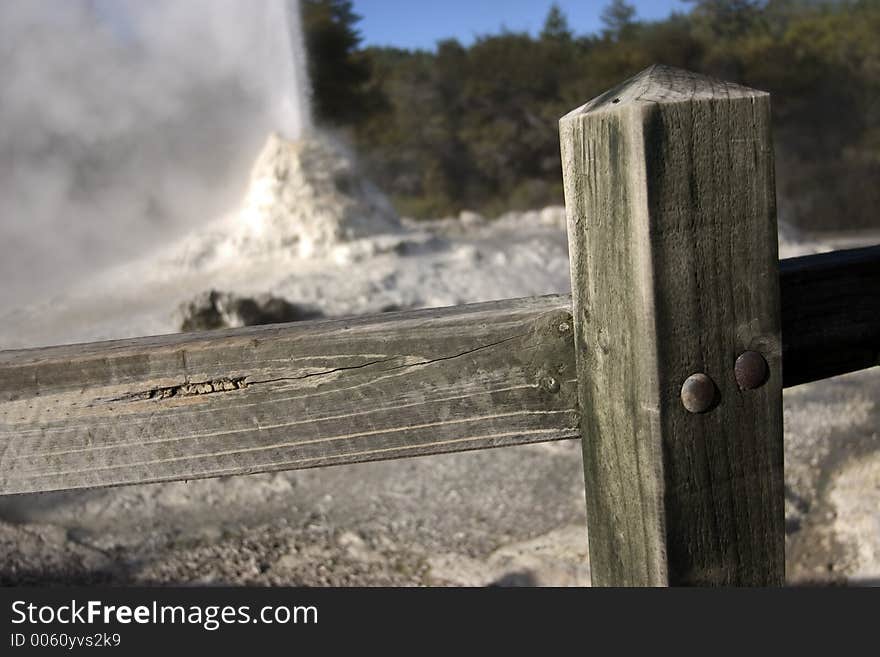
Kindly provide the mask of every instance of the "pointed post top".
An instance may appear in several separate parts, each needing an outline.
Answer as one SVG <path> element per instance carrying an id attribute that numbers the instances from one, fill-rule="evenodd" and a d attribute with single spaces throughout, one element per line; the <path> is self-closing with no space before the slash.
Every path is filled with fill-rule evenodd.
<path id="1" fill-rule="evenodd" d="M 764 97 L 768 93 L 733 83 L 720 81 L 712 77 L 665 65 L 652 65 L 619 85 L 605 92 L 565 115 L 562 120 L 585 114 L 620 110 L 627 106 L 635 104 L 644 105 L 677 103 L 698 100 L 749 98 Z"/>

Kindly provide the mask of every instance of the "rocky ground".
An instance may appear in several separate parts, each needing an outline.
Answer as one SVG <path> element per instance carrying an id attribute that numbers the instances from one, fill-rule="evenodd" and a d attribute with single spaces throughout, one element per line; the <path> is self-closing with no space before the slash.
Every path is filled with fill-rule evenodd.
<path id="1" fill-rule="evenodd" d="M 87 493 L 44 495 L 27 500 L 26 510 L 14 501 L 2 510 L 7 520 L 0 530 L 0 552 L 4 556 L 1 576 L 7 583 L 104 581 L 126 583 L 362 585 L 489 584 L 587 584 L 589 580 L 579 445 L 571 441 L 549 446 L 532 446 L 318 470 L 137 487 Z"/>
<path id="2" fill-rule="evenodd" d="M 787 576 L 791 582 L 820 582 L 880 584 L 880 402 L 880 370 L 874 369 L 786 390 L 784 395 L 786 476 Z"/>

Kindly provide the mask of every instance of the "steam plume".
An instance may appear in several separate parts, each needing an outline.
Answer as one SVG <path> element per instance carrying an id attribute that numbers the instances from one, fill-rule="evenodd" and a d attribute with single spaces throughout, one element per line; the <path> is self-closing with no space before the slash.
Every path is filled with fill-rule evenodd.
<path id="1" fill-rule="evenodd" d="M 243 192 L 251 162 L 270 130 L 294 139 L 310 127 L 307 85 L 298 3 L 275 0 L 4 0 L 0 5 L 0 273 L 0 303 L 5 307 L 35 295 L 44 297 L 88 270 L 136 255 L 212 219 L 238 202 Z"/>

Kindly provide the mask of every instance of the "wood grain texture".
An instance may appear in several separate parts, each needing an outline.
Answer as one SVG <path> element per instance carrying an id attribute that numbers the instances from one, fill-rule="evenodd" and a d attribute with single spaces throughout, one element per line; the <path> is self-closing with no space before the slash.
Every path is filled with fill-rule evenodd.
<path id="1" fill-rule="evenodd" d="M 592 577 L 594 585 L 766 585 L 782 583 L 784 564 L 781 356 L 775 202 L 768 94 L 657 65 L 560 119 L 560 127 L 570 249 Z M 718 404 L 706 414 L 686 412 L 679 397 L 683 381 L 696 371 L 708 374 L 718 387 Z M 732 370 L 737 355 L 748 348 L 762 352 L 770 365 L 769 381 L 757 390 L 739 391 Z"/>
<path id="2" fill-rule="evenodd" d="M 300 468 L 546 441 L 579 436 L 572 331 L 568 297 L 544 297 L 431 310 L 390 313 L 370 318 L 301 323 L 4 352 L 0 352 L 0 494 L 174 480 Z"/>
<path id="3" fill-rule="evenodd" d="M 780 262 L 783 350 L 783 371 L 784 387 L 792 386 L 870 367 L 880 365 L 880 246 L 785 259 Z"/>

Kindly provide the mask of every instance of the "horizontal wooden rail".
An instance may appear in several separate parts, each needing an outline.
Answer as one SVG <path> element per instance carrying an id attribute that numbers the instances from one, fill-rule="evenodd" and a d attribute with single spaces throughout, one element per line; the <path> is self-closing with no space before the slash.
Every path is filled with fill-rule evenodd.
<path id="1" fill-rule="evenodd" d="M 792 386 L 870 367 L 880 364 L 880 246 L 875 246 L 787 259 L 780 262 L 783 350 L 783 386 Z"/>
<path id="2" fill-rule="evenodd" d="M 579 437 L 569 296 L 554 296 L 380 315 L 376 317 L 291 324 L 0 352 L 0 494 L 173 480 L 321 466 Z M 780 262 L 785 386 L 789 386 L 876 365 L 880 341 L 880 247 L 786 259 Z"/>
<path id="3" fill-rule="evenodd" d="M 181 334 L 89 344 L 0 352 L 0 490 L 3 494 L 162 481 L 321 466 L 571 438 L 579 435 L 570 298 L 543 297 L 381 315 L 372 317 L 256 327 L 197 334 Z"/>

